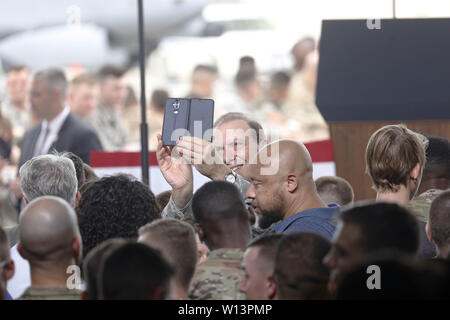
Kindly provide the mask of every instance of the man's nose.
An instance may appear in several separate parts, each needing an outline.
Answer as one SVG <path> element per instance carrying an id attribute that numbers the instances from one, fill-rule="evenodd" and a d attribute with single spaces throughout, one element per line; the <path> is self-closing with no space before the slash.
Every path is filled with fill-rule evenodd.
<path id="1" fill-rule="evenodd" d="M 249 198 L 254 199 L 256 195 L 255 192 L 255 190 L 253 184 L 251 184 L 249 188 L 247 190 L 246 194 L 246 198 Z"/>

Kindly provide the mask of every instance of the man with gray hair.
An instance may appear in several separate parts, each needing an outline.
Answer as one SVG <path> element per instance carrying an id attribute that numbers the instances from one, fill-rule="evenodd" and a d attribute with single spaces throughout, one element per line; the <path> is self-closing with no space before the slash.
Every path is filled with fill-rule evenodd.
<path id="1" fill-rule="evenodd" d="M 65 200 L 73 207 L 75 206 L 75 201 L 77 193 L 77 178 L 74 164 L 69 158 L 56 154 L 38 156 L 29 160 L 20 168 L 19 173 L 21 181 L 21 187 L 25 205 L 36 198 L 42 196 L 54 196 L 59 197 Z"/>
<path id="2" fill-rule="evenodd" d="M 79 194 L 77 191 L 77 180 L 75 167 L 73 162 L 63 154 L 56 154 L 44 155 L 38 156 L 27 161 L 19 170 L 20 176 L 20 185 L 23 195 L 25 207 L 32 201 L 39 197 L 46 196 L 51 196 L 58 197 L 65 200 L 71 207 L 75 207 L 76 198 Z M 18 245 L 14 245 L 11 249 L 11 254 L 16 264 L 16 273 L 12 279 L 8 282 L 8 290 L 14 298 L 19 297 L 23 291 L 31 284 L 30 273 L 30 266 L 27 261 L 22 258 L 18 251 Z"/>
<path id="3" fill-rule="evenodd" d="M 20 215 L 19 228 L 19 239 L 18 250 L 21 256 L 30 262 L 31 286 L 27 288 L 20 298 L 22 300 L 75 300 L 81 298 L 81 293 L 75 285 L 82 280 L 77 278 L 73 284 L 68 277 L 76 278 L 77 274 L 71 275 L 69 266 L 77 266 L 81 263 L 82 243 L 75 211 L 67 202 L 60 198 L 53 196 L 46 196 L 37 198 L 30 202 Z"/>

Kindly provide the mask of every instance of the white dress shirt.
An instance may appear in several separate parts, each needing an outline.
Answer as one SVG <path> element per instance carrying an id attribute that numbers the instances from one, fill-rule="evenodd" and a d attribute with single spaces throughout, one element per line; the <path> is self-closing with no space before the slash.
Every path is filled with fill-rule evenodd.
<path id="1" fill-rule="evenodd" d="M 63 124 L 70 112 L 70 109 L 67 107 L 65 107 L 62 112 L 49 122 L 44 119 L 41 124 L 41 130 L 38 138 L 36 142 L 35 149 L 33 155 L 34 157 L 40 155 L 48 153 L 51 146 L 58 138 L 58 134 Z M 48 130 L 47 137 L 46 134 L 47 129 Z"/>

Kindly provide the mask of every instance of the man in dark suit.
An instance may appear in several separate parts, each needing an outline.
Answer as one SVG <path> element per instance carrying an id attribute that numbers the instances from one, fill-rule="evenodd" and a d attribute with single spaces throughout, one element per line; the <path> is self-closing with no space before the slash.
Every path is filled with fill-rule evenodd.
<path id="1" fill-rule="evenodd" d="M 97 135 L 91 126 L 70 112 L 69 108 L 65 106 L 66 93 L 67 87 L 67 81 L 62 70 L 54 68 L 49 68 L 36 73 L 33 80 L 30 97 L 32 109 L 42 120 L 39 124 L 25 133 L 21 146 L 21 154 L 19 162 L 19 167 L 28 160 L 36 156 L 49 153 L 54 150 L 59 151 L 70 151 L 77 155 L 86 163 L 90 164 L 90 151 L 95 150 L 102 150 L 102 145 Z"/>
<path id="2" fill-rule="evenodd" d="M 30 95 L 30 100 L 32 109 L 36 116 L 42 119 L 40 123 L 26 132 L 21 144 L 21 152 L 18 169 L 27 161 L 36 156 L 49 153 L 55 150 L 59 152 L 65 151 L 69 151 L 79 156 L 85 163 L 90 164 L 90 151 L 103 149 L 100 140 L 92 127 L 75 115 L 70 113 L 70 109 L 65 105 L 67 86 L 67 80 L 62 70 L 55 68 L 49 68 L 36 73 L 33 79 Z M 22 196 L 19 183 L 19 179 L 11 182 L 10 189 L 16 199 L 20 199 Z"/>

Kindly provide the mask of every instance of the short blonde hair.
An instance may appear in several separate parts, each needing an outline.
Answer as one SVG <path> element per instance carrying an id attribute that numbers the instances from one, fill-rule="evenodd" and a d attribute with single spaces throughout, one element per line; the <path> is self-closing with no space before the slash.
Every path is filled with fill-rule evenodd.
<path id="1" fill-rule="evenodd" d="M 371 177 L 373 184 L 373 188 L 377 191 L 390 191 L 395 192 L 399 190 L 400 185 L 406 185 L 411 171 L 419 163 L 422 171 L 426 161 L 425 150 L 429 140 L 424 136 L 410 130 L 404 125 L 388 125 L 379 129 L 373 134 L 369 140 L 366 151 L 366 171 Z"/>

